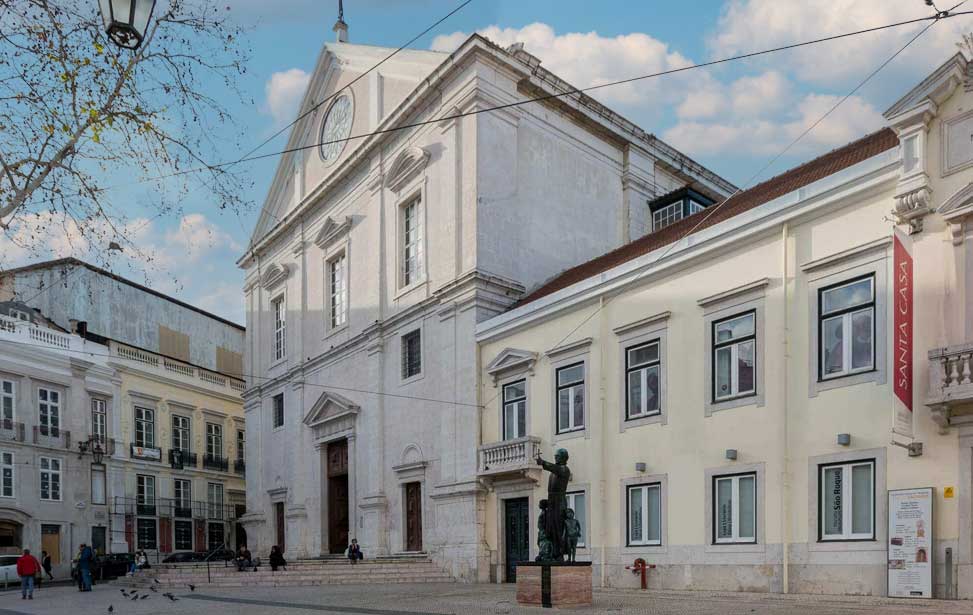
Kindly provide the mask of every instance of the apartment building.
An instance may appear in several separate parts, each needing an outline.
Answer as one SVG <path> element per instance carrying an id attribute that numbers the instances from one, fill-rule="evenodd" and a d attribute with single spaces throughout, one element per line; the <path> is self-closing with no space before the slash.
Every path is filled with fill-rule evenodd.
<path id="1" fill-rule="evenodd" d="M 681 203 L 677 220 L 665 215 L 649 235 L 564 272 L 529 292 L 513 309 L 479 324 L 481 433 L 477 476 L 490 486 L 483 520 L 495 581 L 515 579 L 516 563 L 535 556 L 537 503 L 546 496 L 534 457 L 567 449 L 573 478 L 568 499 L 585 529 L 578 558 L 592 561 L 596 585 L 635 588 L 639 580 L 625 567 L 642 557 L 650 564 L 649 583 L 652 588 L 885 595 L 973 596 L 971 489 L 973 388 L 970 384 L 973 289 L 973 88 L 968 60 L 957 53 L 889 109 L 887 127 L 736 195 L 714 210 L 694 213 L 681 192 L 660 199 Z M 901 515 L 896 497 L 915 494 L 910 517 Z"/>

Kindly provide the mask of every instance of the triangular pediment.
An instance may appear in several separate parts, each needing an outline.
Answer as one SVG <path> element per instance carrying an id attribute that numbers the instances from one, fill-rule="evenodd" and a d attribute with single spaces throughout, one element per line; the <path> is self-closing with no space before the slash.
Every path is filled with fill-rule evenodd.
<path id="1" fill-rule="evenodd" d="M 495 378 L 502 373 L 517 370 L 531 371 L 537 359 L 537 353 L 535 352 L 513 348 L 506 348 L 497 355 L 486 367 L 486 371 Z"/>
<path id="2" fill-rule="evenodd" d="M 360 410 L 359 406 L 350 400 L 334 392 L 324 391 L 303 418 L 303 423 L 311 428 L 320 427 L 334 421 L 349 418 L 354 418 Z"/>
<path id="3" fill-rule="evenodd" d="M 973 214 L 973 181 L 957 191 L 943 202 L 937 209 L 938 213 L 948 220 Z"/>

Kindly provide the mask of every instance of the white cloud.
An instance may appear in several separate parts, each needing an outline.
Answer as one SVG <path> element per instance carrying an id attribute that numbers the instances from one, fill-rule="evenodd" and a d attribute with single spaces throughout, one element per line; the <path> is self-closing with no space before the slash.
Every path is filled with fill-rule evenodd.
<path id="1" fill-rule="evenodd" d="M 690 60 L 669 48 L 667 44 L 644 33 L 634 33 L 610 37 L 601 36 L 595 32 L 556 34 L 552 27 L 543 23 L 534 23 L 521 28 L 503 28 L 491 26 L 477 32 L 501 46 L 507 46 L 516 42 L 524 42 L 525 50 L 541 59 L 542 65 L 573 85 L 582 88 L 627 78 L 679 68 L 691 64 Z M 591 91 L 590 95 L 606 103 L 631 106 L 651 103 L 657 107 L 674 103 L 691 82 L 694 88 L 702 86 L 699 75 L 685 76 L 677 74 Z M 468 37 L 468 33 L 457 32 L 435 37 L 432 44 L 434 50 L 451 51 Z"/>
<path id="2" fill-rule="evenodd" d="M 739 154 L 766 156 L 778 154 L 803 132 L 827 112 L 841 97 L 818 94 L 807 94 L 789 112 L 770 118 L 748 117 L 744 114 L 719 116 L 710 121 L 684 120 L 665 132 L 664 138 L 678 148 L 692 155 Z M 789 153 L 804 154 L 842 145 L 884 125 L 884 121 L 879 111 L 861 97 L 853 96 L 846 101 L 802 139 Z"/>
<path id="3" fill-rule="evenodd" d="M 166 234 L 166 248 L 177 260 L 188 264 L 198 262 L 210 252 L 223 250 L 239 254 L 244 250 L 232 237 L 210 221 L 201 213 L 192 213 L 182 217 L 177 228 L 170 231 Z"/>
<path id="4" fill-rule="evenodd" d="M 799 2 L 782 2 L 778 0 L 731 0 L 724 8 L 711 45 L 713 57 L 724 57 L 929 16 L 934 11 L 919 0 L 803 0 Z M 802 80 L 820 84 L 829 84 L 862 78 L 903 45 L 929 22 L 922 22 L 773 54 L 762 61 L 773 62 L 775 66 L 785 66 Z M 961 16 L 937 22 L 900 57 L 909 63 L 927 65 L 930 71 L 957 51 L 955 45 L 969 23 Z"/>
<path id="5" fill-rule="evenodd" d="M 243 293 L 240 284 L 236 283 L 232 284 L 224 282 L 220 282 L 208 292 L 201 294 L 195 304 L 199 308 L 224 317 L 239 323 L 245 322 Z"/>
<path id="6" fill-rule="evenodd" d="M 293 120 L 297 113 L 297 109 L 303 97 L 310 79 L 310 74 L 299 68 L 292 68 L 287 70 L 273 73 L 265 85 L 265 103 L 263 111 L 272 116 L 277 125 L 283 125 Z"/>
<path id="7" fill-rule="evenodd" d="M 730 115 L 746 117 L 754 117 L 779 111 L 792 102 L 794 86 L 778 71 L 768 71 L 758 75 L 741 77 L 727 86 L 713 79 L 698 89 L 689 92 L 677 108 L 677 116 L 683 119 L 696 119 Z"/>

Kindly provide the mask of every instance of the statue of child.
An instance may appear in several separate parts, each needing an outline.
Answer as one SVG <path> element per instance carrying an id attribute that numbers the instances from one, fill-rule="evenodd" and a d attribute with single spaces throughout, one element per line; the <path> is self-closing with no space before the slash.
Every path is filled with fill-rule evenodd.
<path id="1" fill-rule="evenodd" d="M 568 557 L 568 561 L 574 562 L 576 553 L 577 545 L 582 531 L 579 520 L 575 519 L 575 512 L 570 508 L 566 510 L 566 517 L 564 521 L 564 542 Z"/>

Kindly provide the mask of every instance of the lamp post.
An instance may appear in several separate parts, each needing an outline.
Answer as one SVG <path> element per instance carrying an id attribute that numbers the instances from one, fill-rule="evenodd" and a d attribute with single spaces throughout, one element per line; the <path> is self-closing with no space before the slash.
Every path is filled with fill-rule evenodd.
<path id="1" fill-rule="evenodd" d="M 155 4 L 157 0 L 99 0 L 102 15 L 108 36 L 118 46 L 133 50 L 140 46 L 144 38 Z"/>

